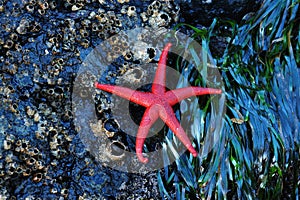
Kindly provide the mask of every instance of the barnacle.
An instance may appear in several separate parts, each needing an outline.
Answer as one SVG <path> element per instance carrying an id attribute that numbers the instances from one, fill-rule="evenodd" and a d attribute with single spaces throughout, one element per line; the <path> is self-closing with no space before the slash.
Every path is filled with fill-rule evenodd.
<path id="1" fill-rule="evenodd" d="M 66 198 L 68 195 L 68 191 L 69 193 L 68 189 L 64 188 L 61 190 L 61 195 Z"/>
<path id="2" fill-rule="evenodd" d="M 25 168 L 23 171 L 23 176 L 26 176 L 24 177 L 29 176 L 31 175 L 31 169 L 29 168 Z"/>
<path id="3" fill-rule="evenodd" d="M 134 6 L 129 6 L 127 10 L 127 14 L 129 17 L 136 16 L 136 7 Z"/>
<path id="4" fill-rule="evenodd" d="M 11 40 L 16 41 L 18 40 L 18 35 L 15 33 L 11 33 L 10 36 L 9 36 Z"/>
<path id="5" fill-rule="evenodd" d="M 38 13 L 41 15 L 43 15 L 47 12 L 43 9 L 38 9 Z"/>
<path id="6" fill-rule="evenodd" d="M 30 158 L 26 160 L 26 164 L 30 166 L 35 164 L 36 163 L 36 159 L 32 157 L 30 157 Z"/>
<path id="7" fill-rule="evenodd" d="M 119 130 L 120 126 L 118 122 L 114 119 L 106 119 L 103 124 L 103 129 L 105 133 L 107 136 L 108 137 L 113 137 L 118 130 Z"/>
<path id="8" fill-rule="evenodd" d="M 49 5 L 51 9 L 55 9 L 57 7 L 57 3 L 54 1 L 50 1 Z"/>
<path id="9" fill-rule="evenodd" d="M 13 47 L 14 43 L 12 40 L 8 39 L 5 43 L 3 47 L 6 48 L 10 49 L 11 48 Z"/>
<path id="10" fill-rule="evenodd" d="M 4 150 L 8 150 L 11 149 L 12 143 L 8 140 L 4 140 L 3 144 Z"/>
<path id="11" fill-rule="evenodd" d="M 125 152 L 127 149 L 123 142 L 117 140 L 113 140 L 115 141 L 109 142 L 107 143 L 106 150 L 107 155 L 110 159 L 114 161 L 119 160 L 120 160 L 125 157 Z"/>
<path id="12" fill-rule="evenodd" d="M 73 11 L 77 11 L 83 8 L 84 4 L 82 3 L 77 3 L 74 5 L 72 5 L 71 10 Z"/>
<path id="13" fill-rule="evenodd" d="M 49 6 L 48 2 L 45 2 L 39 1 L 39 4 L 40 8 L 44 10 L 49 8 Z"/>
<path id="14" fill-rule="evenodd" d="M 7 165 L 6 169 L 6 173 L 9 175 L 13 175 L 14 174 L 17 167 L 17 164 L 15 162 L 11 162 Z"/>
<path id="15" fill-rule="evenodd" d="M 35 175 L 34 173 L 32 180 L 35 182 L 40 182 L 43 177 L 43 174 L 41 173 L 36 173 Z"/>
<path id="16" fill-rule="evenodd" d="M 85 38 L 89 36 L 89 34 L 87 30 L 85 29 L 80 29 L 80 33 L 83 38 Z"/>

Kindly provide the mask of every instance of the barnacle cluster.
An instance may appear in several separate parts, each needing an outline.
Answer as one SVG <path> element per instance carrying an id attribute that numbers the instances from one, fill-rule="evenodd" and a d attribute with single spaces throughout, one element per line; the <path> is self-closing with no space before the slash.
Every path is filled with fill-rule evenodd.
<path id="1" fill-rule="evenodd" d="M 147 71 L 144 69 L 140 67 L 129 68 L 118 80 L 118 84 L 119 83 L 121 78 L 122 80 L 132 84 L 134 85 L 141 82 L 142 79 L 146 76 L 147 76 Z"/>
<path id="2" fill-rule="evenodd" d="M 106 162 L 122 160 L 124 157 L 124 152 L 122 152 L 128 148 L 124 143 L 124 134 L 121 130 L 120 126 L 118 122 L 114 117 L 111 112 L 112 106 L 113 108 L 111 101 L 102 93 L 97 93 L 95 96 L 94 101 L 96 105 L 96 109 L 98 120 L 94 123 L 90 124 L 92 130 L 95 136 L 105 141 L 106 145 L 102 145 L 101 148 L 99 144 L 99 149 L 103 150 L 101 159 L 104 163 Z M 109 140 L 105 139 L 106 136 Z"/>
<path id="3" fill-rule="evenodd" d="M 111 37 L 107 40 L 110 46 L 109 47 L 105 47 L 103 48 L 106 53 L 107 51 L 107 62 L 111 63 L 112 61 L 121 56 L 124 56 L 125 60 L 130 61 L 128 60 L 132 60 L 132 57 L 129 51 L 128 50 L 130 43 L 129 45 L 128 37 L 125 33 L 121 33 L 117 36 L 113 36 Z"/>
<path id="4" fill-rule="evenodd" d="M 57 167 L 70 164 L 64 159 L 69 157 L 78 144 L 73 144 L 76 131 L 72 124 L 73 116 L 71 93 L 74 92 L 73 81 L 78 69 L 87 53 L 102 41 L 108 39 L 110 51 L 104 56 L 107 62 L 112 62 L 121 56 L 119 64 L 116 70 L 107 71 L 105 80 L 109 81 L 115 78 L 128 83 L 132 81 L 138 85 L 148 74 L 147 70 L 139 67 L 139 63 L 152 61 L 157 53 L 156 47 L 147 44 L 144 37 L 138 38 L 135 46 L 128 39 L 128 35 L 122 33 L 123 30 L 130 29 L 139 25 L 153 27 L 169 27 L 171 22 L 176 21 L 177 7 L 173 2 L 161 1 L 156 1 L 147 7 L 143 7 L 147 2 L 135 5 L 129 0 L 106 1 L 102 0 L 67 0 L 59 1 L 37 0 L 8 1 L 4 0 L 0 2 L 1 21 L 0 40 L 0 96 L 1 100 L 0 113 L 0 147 L 3 152 L 0 156 L 0 183 L 0 196 L 3 194 L 5 183 L 15 185 L 20 182 L 12 182 L 17 178 L 21 180 L 28 179 L 36 184 L 55 185 L 57 175 Z M 75 88 L 82 99 L 92 96 L 98 119 L 94 126 L 95 133 L 100 132 L 110 140 L 102 146 L 110 160 L 122 161 L 124 156 L 121 150 L 128 150 L 128 145 L 120 123 L 110 112 L 115 103 L 107 95 L 95 90 L 93 84 L 99 78 L 92 74 L 83 74 L 78 78 L 82 84 L 79 88 Z M 66 198 L 74 191 L 62 185 L 48 190 L 52 194 Z M 13 187 L 6 187 L 10 194 L 14 194 Z M 60 178 L 56 184 L 63 183 Z M 86 152 L 83 147 L 81 152 Z"/>
<path id="5" fill-rule="evenodd" d="M 30 178 L 33 183 L 48 181 L 48 172 L 49 168 L 54 167 L 53 161 L 61 159 L 67 155 L 69 150 L 69 145 L 73 137 L 68 128 L 73 116 L 70 105 L 67 101 L 70 97 L 70 93 L 69 88 L 62 85 L 56 85 L 46 81 L 44 85 L 41 85 L 43 79 L 33 76 L 34 71 L 26 70 L 26 66 L 30 69 L 37 69 L 31 60 L 29 65 L 23 61 L 24 53 L 30 52 L 22 50 L 20 54 L 14 55 L 15 51 L 7 51 L 7 54 L 12 52 L 14 57 L 10 59 L 11 65 L 4 62 L 0 79 L 1 79 L 0 96 L 2 101 L 0 135 L 1 138 L 0 147 L 2 153 L 0 157 L 0 185 L 13 184 L 19 184 L 10 181 L 17 179 L 19 181 Z M 53 66 L 57 65 L 63 66 L 64 62 L 59 58 L 48 64 Z M 48 75 L 58 76 L 60 71 L 59 66 L 57 66 L 57 70 L 49 71 Z M 0 194 L 5 193 L 5 187 L 1 187 Z M 16 85 L 14 81 L 20 82 Z"/>
<path id="6" fill-rule="evenodd" d="M 173 2 L 155 1 L 148 6 L 146 12 L 140 13 L 142 9 L 131 5 L 123 4 L 120 12 L 117 16 L 122 22 L 118 34 L 114 36 L 114 32 L 109 32 L 99 37 L 111 36 L 106 39 L 106 43 L 101 46 L 99 53 L 99 59 L 103 62 L 105 66 L 112 64 L 117 70 L 106 71 L 104 75 L 107 82 L 112 81 L 123 86 L 130 84 L 131 86 L 138 87 L 148 80 L 151 69 L 139 67 L 142 64 L 149 63 L 157 58 L 158 48 L 161 48 L 153 43 L 153 36 L 163 34 L 164 29 L 160 30 L 158 28 L 168 27 L 171 22 L 177 21 L 178 7 Z M 99 147 L 104 155 L 109 155 L 110 160 L 122 159 L 123 155 L 113 151 L 112 144 L 116 144 L 121 149 L 125 149 L 124 136 L 124 123 L 120 123 L 122 119 L 116 117 L 112 110 L 120 106 L 121 102 L 113 97 L 98 90 L 94 91 L 90 89 L 81 87 L 84 83 L 78 86 L 85 95 L 78 95 L 83 99 L 89 96 L 93 96 L 95 106 L 96 110 L 97 120 L 88 124 L 99 141 L 104 141 L 103 135 L 107 137 L 109 142 L 106 147 Z M 92 24 L 92 31 L 102 34 L 103 27 L 101 23 L 107 23 L 109 20 L 110 12 L 102 13 L 102 10 L 98 10 L 98 12 L 91 15 L 98 20 L 98 26 L 90 17 L 91 23 L 85 21 L 84 24 Z M 142 31 L 137 34 L 120 30 L 127 27 L 129 20 L 136 21 L 140 18 L 143 22 L 143 26 L 147 27 L 151 27 L 152 31 Z M 79 75 L 77 81 L 81 82 L 83 77 L 88 75 L 84 73 Z M 95 78 L 88 78 L 90 86 L 94 83 Z M 107 161 L 106 157 L 99 158 L 103 162 Z M 127 18 L 127 22 L 122 21 L 123 18 Z"/>
<path id="7" fill-rule="evenodd" d="M 17 177 L 21 179 L 29 177 L 35 182 L 40 182 L 47 174 L 48 169 L 43 160 L 44 154 L 36 147 L 32 146 L 28 140 L 24 139 L 20 139 L 13 135 L 7 134 L 3 142 L 3 147 L 4 151 L 2 155 L 4 159 L 0 161 L 0 180 L 1 184 L 6 181 L 13 178 Z"/>
<path id="8" fill-rule="evenodd" d="M 144 26 L 149 26 L 153 28 L 165 27 L 169 27 L 170 23 L 173 22 L 177 22 L 178 20 L 179 7 L 172 1 L 154 1 L 148 6 L 146 11 L 140 14 L 143 21 L 145 23 Z"/>

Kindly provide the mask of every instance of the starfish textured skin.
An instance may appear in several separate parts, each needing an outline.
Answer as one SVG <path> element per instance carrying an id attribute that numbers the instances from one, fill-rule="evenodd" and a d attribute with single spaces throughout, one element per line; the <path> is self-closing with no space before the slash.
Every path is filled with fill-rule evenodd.
<path id="1" fill-rule="evenodd" d="M 143 163 L 148 163 L 148 158 L 144 157 L 142 153 L 144 143 L 150 129 L 157 119 L 160 117 L 163 121 L 172 131 L 192 154 L 195 158 L 197 155 L 197 151 L 193 147 L 188 137 L 176 117 L 172 108 L 172 106 L 184 99 L 193 96 L 212 94 L 220 94 L 223 92 L 219 89 L 196 87 L 187 87 L 166 91 L 165 83 L 166 77 L 166 68 L 167 56 L 172 44 L 168 43 L 163 50 L 159 60 L 158 65 L 152 87 L 151 92 L 145 92 L 132 90 L 132 89 L 114 85 L 95 83 L 95 87 L 99 89 L 119 96 L 142 106 L 147 107 L 140 123 L 136 138 L 136 152 L 138 159 Z"/>

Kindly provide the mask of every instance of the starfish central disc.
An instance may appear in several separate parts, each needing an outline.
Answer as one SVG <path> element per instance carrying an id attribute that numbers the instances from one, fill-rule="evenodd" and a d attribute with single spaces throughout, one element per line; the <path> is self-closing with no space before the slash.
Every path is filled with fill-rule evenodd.
<path id="1" fill-rule="evenodd" d="M 168 91 L 166 91 L 165 83 L 166 81 L 166 69 L 167 55 L 171 47 L 171 43 L 168 43 L 162 51 L 152 86 L 152 91 L 148 92 L 136 91 L 125 87 L 105 84 L 95 83 L 95 87 L 99 89 L 119 96 L 142 106 L 147 107 L 140 123 L 136 138 L 136 152 L 138 159 L 143 163 L 148 163 L 148 158 L 144 157 L 142 153 L 144 143 L 150 129 L 157 119 L 161 118 L 163 121 L 172 131 L 186 147 L 195 158 L 197 155 L 197 151 L 193 148 L 192 144 L 186 134 L 176 117 L 172 108 L 172 106 L 184 99 L 189 97 L 210 94 L 220 94 L 223 92 L 219 89 L 196 87 L 190 87 L 180 88 Z"/>

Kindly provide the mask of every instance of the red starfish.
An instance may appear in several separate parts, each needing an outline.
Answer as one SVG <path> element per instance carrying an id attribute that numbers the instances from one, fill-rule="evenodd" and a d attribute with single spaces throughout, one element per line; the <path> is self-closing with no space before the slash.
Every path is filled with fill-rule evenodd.
<path id="1" fill-rule="evenodd" d="M 136 153 L 139 160 L 143 163 L 147 163 L 148 159 L 143 156 L 142 153 L 143 145 L 150 128 L 159 117 L 164 121 L 173 132 L 180 140 L 192 154 L 195 158 L 197 154 L 185 132 L 181 126 L 174 113 L 172 106 L 184 99 L 192 96 L 210 94 L 220 94 L 222 93 L 220 89 L 207 88 L 197 87 L 190 87 L 180 88 L 168 91 L 166 91 L 165 85 L 166 73 L 166 69 L 167 55 L 170 48 L 172 44 L 168 43 L 165 47 L 161 54 L 154 80 L 152 86 L 152 92 L 145 92 L 132 90 L 132 89 L 119 86 L 95 83 L 95 87 L 99 89 L 119 96 L 147 108 L 142 118 L 138 131 L 136 138 Z"/>

